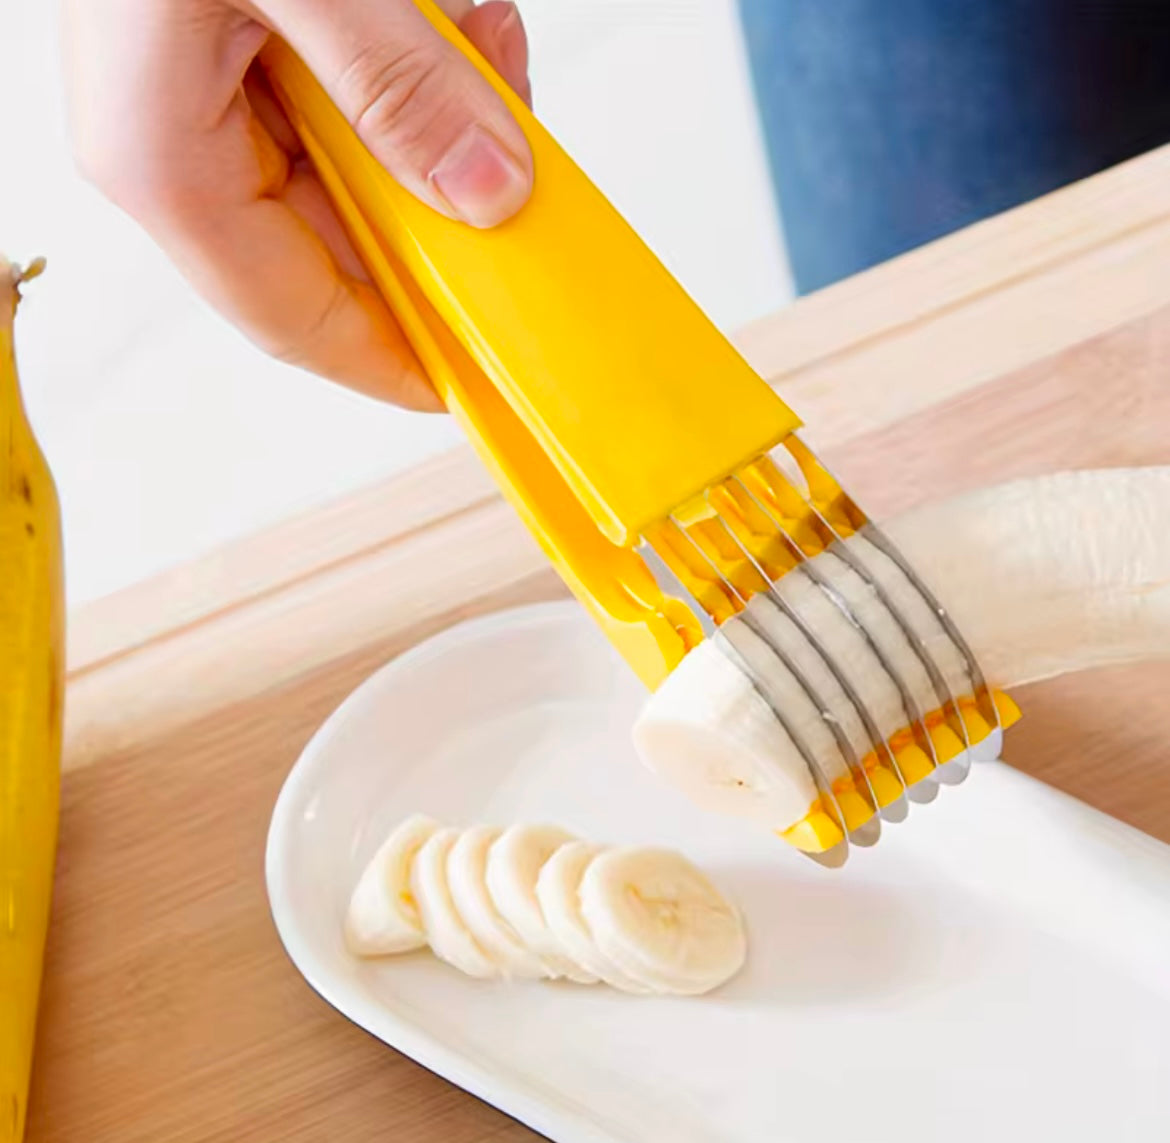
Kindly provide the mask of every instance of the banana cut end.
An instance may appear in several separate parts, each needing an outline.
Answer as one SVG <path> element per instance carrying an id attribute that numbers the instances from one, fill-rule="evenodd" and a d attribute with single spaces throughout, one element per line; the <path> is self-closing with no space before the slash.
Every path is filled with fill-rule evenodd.
<path id="1" fill-rule="evenodd" d="M 896 691 L 891 702 L 882 692 L 882 668 L 858 655 L 840 656 L 854 674 L 855 691 L 869 699 L 880 741 L 875 742 L 842 691 L 832 692 L 830 677 L 818 677 L 841 734 L 832 735 L 821 709 L 789 678 L 791 671 L 763 653 L 752 661 L 750 644 L 734 641 L 744 633 L 737 628 L 728 637 L 736 653 L 728 653 L 719 639 L 707 639 L 691 651 L 648 701 L 634 728 L 634 745 L 646 765 L 707 811 L 755 820 L 804 853 L 825 854 L 849 838 L 863 845 L 866 832 L 873 833 L 878 815 L 901 821 L 897 805 L 907 799 L 926 802 L 932 780 L 953 783 L 965 773 L 970 760 L 998 757 L 1003 730 L 1020 719 L 1019 707 L 1004 693 L 963 694 L 944 708 L 927 704 L 935 693 L 921 688 L 915 696 L 922 714 L 912 726 Z M 798 635 L 772 620 L 774 637 L 796 663 L 801 652 Z M 816 677 L 816 663 L 806 654 L 801 665 L 809 677 Z M 842 735 L 854 749 L 852 758 L 841 748 Z M 815 775 L 808 759 L 810 751 L 820 770 Z M 741 621 L 735 616 L 724 627 L 735 627 Z M 752 666 L 751 674 L 736 658 Z"/>

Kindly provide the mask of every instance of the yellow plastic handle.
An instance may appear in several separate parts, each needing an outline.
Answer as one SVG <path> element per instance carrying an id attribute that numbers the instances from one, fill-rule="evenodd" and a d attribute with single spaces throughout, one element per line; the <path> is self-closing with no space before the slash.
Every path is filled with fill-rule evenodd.
<path id="1" fill-rule="evenodd" d="M 268 69 L 298 132 L 313 139 L 377 240 L 388 250 L 466 352 L 504 397 L 603 534 L 617 544 L 632 544 L 646 527 L 793 431 L 799 421 L 736 352 L 599 191 L 431 0 L 415 0 L 441 33 L 464 52 L 504 99 L 528 136 L 536 166 L 532 200 L 511 221 L 483 231 L 441 216 L 396 183 L 370 154 L 323 90 L 288 47 L 275 42 L 265 53 Z"/>
<path id="2" fill-rule="evenodd" d="M 307 150 L 380 291 L 392 307 L 441 397 L 499 486 L 567 584 L 650 689 L 656 687 L 686 651 L 678 626 L 686 617 L 670 618 L 671 609 L 635 551 L 608 541 L 504 397 L 464 349 L 394 253 L 368 223 L 336 168 L 306 123 L 290 107 Z"/>

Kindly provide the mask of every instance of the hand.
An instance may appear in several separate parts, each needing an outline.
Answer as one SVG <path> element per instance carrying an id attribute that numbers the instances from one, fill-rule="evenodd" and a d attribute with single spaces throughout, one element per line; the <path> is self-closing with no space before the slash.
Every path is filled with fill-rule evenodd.
<path id="1" fill-rule="evenodd" d="M 525 137 L 499 96 L 463 56 L 437 33 L 410 0 L 66 0 L 65 46 L 75 156 L 84 174 L 147 229 L 203 295 L 266 352 L 375 396 L 413 408 L 433 410 L 440 406 L 402 332 L 365 273 L 255 59 L 270 34 L 279 34 L 301 55 L 375 156 L 406 187 L 437 210 L 478 227 L 494 226 L 519 210 L 531 190 L 532 159 Z M 529 100 L 526 36 L 514 3 L 441 0 L 441 5 L 517 93 Z"/>

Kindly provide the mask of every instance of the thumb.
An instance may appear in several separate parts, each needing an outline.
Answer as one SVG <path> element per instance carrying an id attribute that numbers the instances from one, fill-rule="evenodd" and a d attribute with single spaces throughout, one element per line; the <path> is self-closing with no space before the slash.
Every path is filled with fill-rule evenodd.
<path id="1" fill-rule="evenodd" d="M 299 53 L 374 156 L 406 188 L 444 214 L 480 228 L 491 227 L 513 216 L 526 202 L 532 187 L 532 156 L 524 134 L 498 94 L 457 48 L 444 39 L 410 0 L 267 0 L 260 6 L 272 26 Z"/>

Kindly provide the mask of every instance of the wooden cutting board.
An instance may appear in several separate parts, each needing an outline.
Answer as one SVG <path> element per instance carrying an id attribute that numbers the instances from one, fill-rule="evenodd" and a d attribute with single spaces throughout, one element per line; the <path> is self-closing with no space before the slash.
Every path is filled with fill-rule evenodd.
<path id="1" fill-rule="evenodd" d="M 400 1143 L 534 1139 L 530 1132 L 384 1048 L 327 1008 L 304 985 L 282 953 L 265 905 L 262 858 L 269 814 L 283 778 L 316 726 L 364 675 L 418 639 L 466 616 L 563 592 L 465 449 L 89 607 L 71 618 L 66 770 L 59 868 L 29 1135 L 33 1143 L 392 1139 Z M 1063 468 L 1170 463 L 1170 150 L 1164 150 L 978 226 L 810 298 L 741 333 L 744 352 L 808 421 L 808 437 L 876 516 L 974 486 Z M 1010 737 L 1009 761 L 1170 842 L 1170 668 L 1113 670 L 1033 688 L 1019 695 L 1028 717 Z"/>

